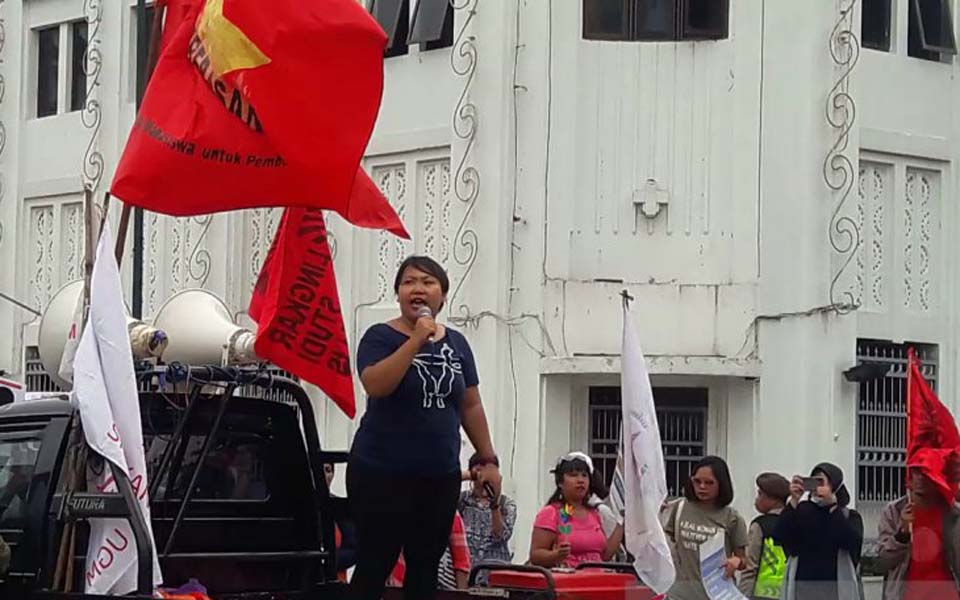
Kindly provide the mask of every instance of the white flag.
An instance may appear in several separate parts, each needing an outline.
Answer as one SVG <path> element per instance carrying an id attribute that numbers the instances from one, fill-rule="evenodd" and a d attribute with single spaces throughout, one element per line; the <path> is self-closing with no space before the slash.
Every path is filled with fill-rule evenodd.
<path id="1" fill-rule="evenodd" d="M 105 225 L 99 241 L 91 280 L 89 315 L 78 345 L 73 367 L 73 402 L 78 406 L 87 443 L 93 450 L 129 474 L 145 520 L 154 550 L 153 579 L 155 585 L 162 583 L 150 522 L 148 489 L 137 387 L 122 295 L 120 275 L 113 253 L 113 241 L 109 223 Z M 84 587 L 89 594 L 125 594 L 136 590 L 137 554 L 132 529 L 125 519 L 91 519 Z M 95 475 L 90 488 L 112 493 L 118 489 L 106 465 L 101 473 Z"/>
<path id="2" fill-rule="evenodd" d="M 668 494 L 660 436 L 649 375 L 629 310 L 624 306 L 623 318 L 622 375 L 622 411 L 623 497 L 625 505 L 624 525 L 625 547 L 635 558 L 635 569 L 645 584 L 659 594 L 666 593 L 674 583 L 676 574 L 669 546 L 659 518 L 660 509 Z"/>

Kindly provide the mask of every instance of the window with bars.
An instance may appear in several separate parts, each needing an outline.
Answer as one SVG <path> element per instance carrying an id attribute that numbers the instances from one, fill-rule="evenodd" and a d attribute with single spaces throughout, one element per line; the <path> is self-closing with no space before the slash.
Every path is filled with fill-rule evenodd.
<path id="1" fill-rule="evenodd" d="M 27 392 L 59 392 L 63 391 L 59 386 L 46 372 L 40 359 L 39 350 L 37 346 L 27 346 L 25 350 L 24 363 L 25 385 Z"/>
<path id="2" fill-rule="evenodd" d="M 705 388 L 655 388 L 653 391 L 665 462 L 668 490 L 672 498 L 681 495 L 683 485 L 690 475 L 691 467 L 706 455 L 707 400 L 709 391 Z M 607 485 L 611 483 L 616 464 L 621 432 L 621 388 L 612 387 L 591 387 L 589 393 L 589 453 Z"/>
<path id="3" fill-rule="evenodd" d="M 922 363 L 922 373 L 935 391 L 937 380 L 937 346 L 913 344 L 897 344 L 886 341 L 870 340 L 857 340 L 858 363 L 888 365 L 890 369 L 882 377 L 859 382 L 857 420 L 857 503 L 884 505 L 901 497 L 905 492 L 907 363 L 908 347 L 913 347 Z"/>

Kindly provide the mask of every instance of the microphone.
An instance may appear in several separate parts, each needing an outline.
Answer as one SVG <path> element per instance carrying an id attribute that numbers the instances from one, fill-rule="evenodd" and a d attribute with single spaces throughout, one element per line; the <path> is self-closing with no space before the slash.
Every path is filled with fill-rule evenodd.
<path id="1" fill-rule="evenodd" d="M 430 307 L 426 305 L 422 305 L 418 310 L 416 314 L 418 319 L 425 317 L 433 317 L 433 313 Z M 431 352 L 434 339 L 432 334 L 428 339 L 428 341 L 431 346 Z"/>

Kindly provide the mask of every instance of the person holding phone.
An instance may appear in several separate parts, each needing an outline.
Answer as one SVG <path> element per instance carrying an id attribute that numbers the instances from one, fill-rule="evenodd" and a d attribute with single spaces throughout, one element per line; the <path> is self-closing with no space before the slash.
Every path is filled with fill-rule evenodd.
<path id="1" fill-rule="evenodd" d="M 535 519 L 531 542 L 529 560 L 531 564 L 547 568 L 562 567 L 575 567 L 580 563 L 608 561 L 618 551 L 623 539 L 623 525 L 618 525 L 609 537 L 604 533 L 602 521 L 599 511 L 587 503 L 592 496 L 606 497 L 605 487 L 594 469 L 592 459 L 583 452 L 572 452 L 559 459 L 553 472 L 556 488 L 545 507 L 540 510 Z"/>
<path id="2" fill-rule="evenodd" d="M 857 600 L 862 597 L 858 571 L 863 539 L 863 522 L 859 514 L 848 507 L 850 496 L 844 484 L 843 471 L 831 463 L 821 463 L 812 470 L 809 478 L 794 476 L 790 486 L 790 497 L 774 532 L 774 538 L 783 548 L 789 558 L 783 600 Z"/>
<path id="3" fill-rule="evenodd" d="M 347 473 L 347 492 L 356 529 L 357 562 L 351 583 L 351 596 L 359 600 L 380 600 L 387 579 L 402 550 L 405 558 L 404 597 L 413 600 L 435 597 L 439 564 L 448 542 L 461 489 L 461 426 L 481 459 L 475 476 L 482 483 L 488 483 L 499 496 L 501 478 L 478 386 L 479 380 L 472 351 L 464 335 L 434 320 L 445 304 L 450 281 L 442 266 L 427 256 L 410 256 L 400 264 L 393 284 L 401 314 L 388 322 L 372 325 L 363 335 L 357 350 L 357 371 L 368 398 L 367 408 L 354 438 Z"/>
<path id="4" fill-rule="evenodd" d="M 474 481 L 470 489 L 461 493 L 458 509 L 465 522 L 467 539 L 470 551 L 471 559 L 474 563 L 497 561 L 510 564 L 514 556 L 509 547 L 509 542 L 512 536 L 517 514 L 517 505 L 513 499 L 502 493 L 497 495 L 491 484 L 474 479 L 482 465 L 482 457 L 475 453 L 469 460 L 469 470 L 467 479 Z"/>

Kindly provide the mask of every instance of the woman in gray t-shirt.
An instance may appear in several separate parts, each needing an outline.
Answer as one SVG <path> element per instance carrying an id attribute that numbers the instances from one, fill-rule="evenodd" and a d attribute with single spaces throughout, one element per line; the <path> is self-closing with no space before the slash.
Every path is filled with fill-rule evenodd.
<path id="1" fill-rule="evenodd" d="M 701 579 L 699 548 L 701 544 L 713 537 L 720 531 L 724 531 L 727 560 L 725 567 L 728 577 L 733 577 L 735 573 L 746 568 L 745 551 L 748 540 L 745 520 L 730 506 L 734 496 L 733 488 L 728 466 L 723 459 L 709 455 L 694 465 L 691 476 L 684 486 L 684 497 L 670 506 L 664 530 L 671 543 L 676 571 L 676 582 L 668 593 L 669 600 L 709 600 Z"/>

